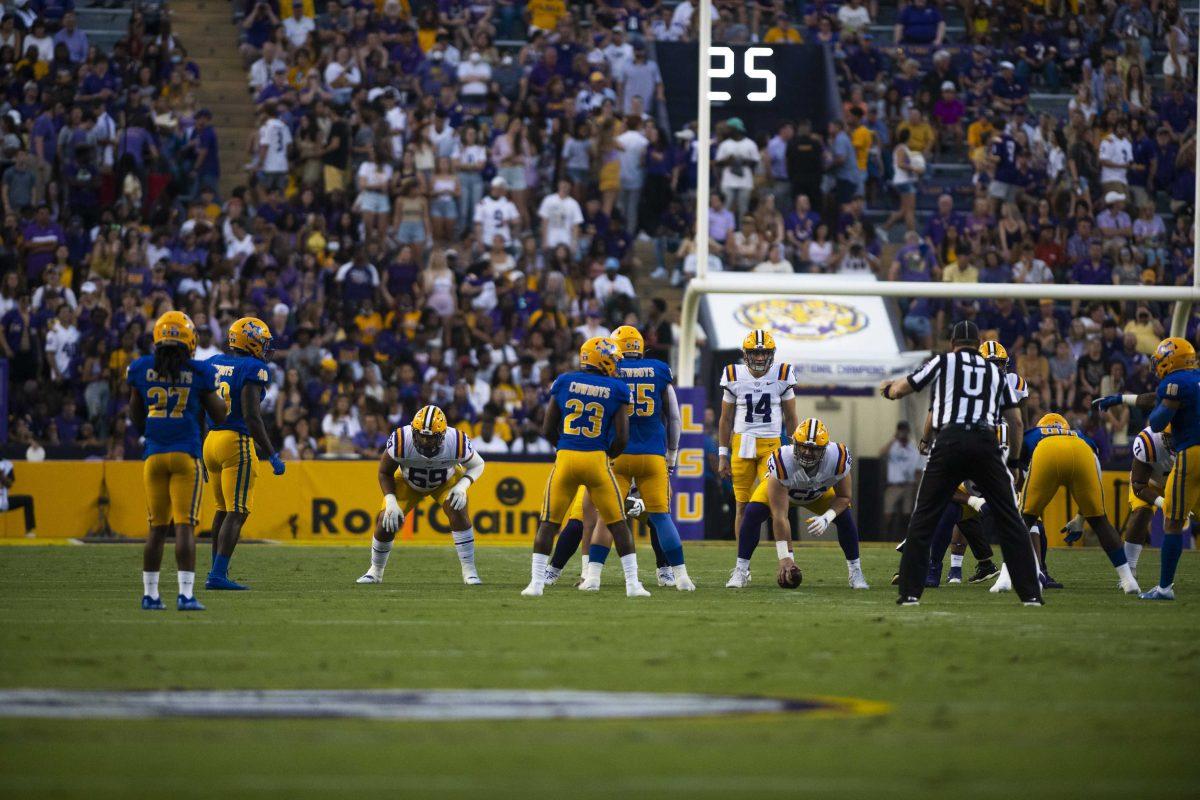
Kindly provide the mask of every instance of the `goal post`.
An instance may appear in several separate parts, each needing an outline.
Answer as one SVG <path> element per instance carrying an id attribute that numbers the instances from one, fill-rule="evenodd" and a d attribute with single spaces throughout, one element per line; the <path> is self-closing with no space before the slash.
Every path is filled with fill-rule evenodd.
<path id="1" fill-rule="evenodd" d="M 681 308 L 680 335 L 675 373 L 681 387 L 694 386 L 696 354 L 696 338 L 701 298 L 710 293 L 735 294 L 763 297 L 816 295 L 926 298 L 951 300 L 1008 298 L 1018 301 L 1034 301 L 1048 299 L 1063 301 L 1082 300 L 1118 302 L 1147 301 L 1176 303 L 1170 329 L 1170 335 L 1184 335 L 1193 303 L 1200 302 L 1200 286 L 1135 286 L 1055 284 L 1009 284 L 938 282 L 865 282 L 835 275 L 731 273 L 727 272 L 710 272 L 706 276 L 693 278 L 686 287 Z"/>

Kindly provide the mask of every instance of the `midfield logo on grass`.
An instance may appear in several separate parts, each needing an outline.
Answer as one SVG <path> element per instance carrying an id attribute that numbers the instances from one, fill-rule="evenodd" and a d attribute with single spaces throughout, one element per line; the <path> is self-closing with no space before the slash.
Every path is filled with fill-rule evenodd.
<path id="1" fill-rule="evenodd" d="M 886 704 L 849 698 L 781 698 L 683 694 L 558 690 L 314 690 L 114 692 L 113 691 L 33 690 L 0 690 L 0 717 L 74 719 L 92 718 L 111 719 L 180 717 L 323 718 L 354 718 L 423 721 L 671 718 L 768 714 L 813 714 L 825 716 L 853 716 L 882 714 L 888 710 Z"/>

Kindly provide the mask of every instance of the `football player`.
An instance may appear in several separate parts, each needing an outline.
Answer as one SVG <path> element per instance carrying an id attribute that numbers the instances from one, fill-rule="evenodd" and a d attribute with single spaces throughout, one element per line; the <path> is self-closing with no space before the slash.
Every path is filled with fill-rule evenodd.
<path id="1" fill-rule="evenodd" d="M 808 509 L 807 530 L 811 536 L 821 536 L 832 522 L 837 528 L 839 541 L 847 562 L 849 585 L 855 589 L 869 589 L 861 569 L 858 532 L 850 508 L 852 499 L 850 475 L 852 460 L 849 450 L 845 445 L 830 441 L 826 426 L 819 419 L 809 418 L 796 428 L 789 444 L 777 449 L 769 458 L 764 476 L 747 504 L 738 539 L 738 558 L 725 588 L 743 588 L 751 582 L 750 559 L 757 546 L 762 524 L 771 518 L 781 575 L 795 567 L 791 546 L 790 505 Z"/>
<path id="2" fill-rule="evenodd" d="M 726 365 L 720 383 L 723 393 L 718 432 L 719 471 L 722 478 L 732 478 L 735 500 L 735 533 L 740 532 L 743 513 L 758 480 L 763 474 L 768 460 L 782 442 L 781 431 L 794 431 L 798 423 L 794 387 L 794 372 L 788 363 L 774 364 L 776 346 L 772 334 L 764 330 L 754 330 L 744 338 L 742 350 L 743 363 Z"/>
<path id="3" fill-rule="evenodd" d="M 1096 534 L 1118 575 L 1121 590 L 1128 594 L 1138 594 L 1140 590 L 1130 568 L 1119 536 L 1104 512 L 1100 467 L 1093 442 L 1081 433 L 1071 430 L 1068 422 L 1061 414 L 1049 413 L 1039 419 L 1036 427 L 1026 433 L 1021 461 L 1026 477 L 1019 508 L 1034 537 L 1033 527 L 1060 488 L 1066 488 Z M 1005 591 L 1003 574 L 993 587 L 992 591 Z M 1044 572 L 1044 556 L 1039 553 L 1039 561 Z M 1035 538 L 1031 543 L 1038 552 L 1038 542 Z"/>
<path id="4" fill-rule="evenodd" d="M 588 553 L 591 531 L 597 526 L 597 516 L 595 508 L 588 498 L 586 488 L 580 487 L 566 515 L 566 519 L 556 541 L 551 560 L 546 572 L 545 585 L 552 586 L 557 582 L 570 559 L 583 543 L 581 580 L 587 576 Z"/>
<path id="5" fill-rule="evenodd" d="M 468 436 L 457 429 L 449 428 L 444 412 L 436 405 L 425 405 L 417 411 L 411 423 L 396 429 L 390 435 L 378 465 L 378 481 L 384 495 L 382 507 L 378 515 L 372 544 L 370 569 L 357 580 L 358 584 L 381 584 L 396 534 L 403 524 L 406 515 L 425 497 L 430 497 L 442 507 L 450 524 L 464 584 L 480 585 L 474 557 L 474 532 L 467 506 L 467 492 L 484 472 L 485 462 L 474 449 Z"/>
<path id="6" fill-rule="evenodd" d="M 1136 577 L 1137 565 L 1141 552 L 1149 538 L 1151 521 L 1156 510 L 1164 508 L 1165 502 L 1163 491 L 1175 461 L 1170 423 L 1162 432 L 1155 432 L 1149 426 L 1138 433 L 1133 442 L 1128 498 L 1130 511 L 1122 531 L 1125 551 L 1131 570 Z"/>
<path id="7" fill-rule="evenodd" d="M 661 361 L 644 357 L 644 338 L 634 326 L 624 325 L 617 328 L 612 335 L 621 356 L 616 375 L 626 381 L 633 401 L 628 444 L 612 465 L 622 497 L 627 497 L 632 486 L 636 485 L 651 528 L 668 564 L 657 572 L 659 586 L 673 584 L 679 591 L 695 591 L 695 585 L 689 576 L 684 561 L 682 543 L 670 512 L 670 493 L 669 474 L 675 470 L 681 426 L 679 408 L 669 367 Z M 585 591 L 598 591 L 601 571 L 609 551 L 612 535 L 600 524 L 590 540 L 588 573 L 579 588 Z"/>
<path id="8" fill-rule="evenodd" d="M 285 464 L 271 442 L 261 415 L 260 403 L 270 381 L 268 366 L 263 360 L 270 350 L 272 337 L 268 327 L 260 318 L 244 317 L 231 324 L 227 337 L 229 352 L 211 357 L 207 362 L 216 370 L 218 391 L 225 402 L 227 415 L 224 421 L 213 425 L 204 442 L 204 465 L 213 487 L 216 510 L 212 527 L 212 564 L 205 585 L 208 590 L 243 590 L 250 588 L 228 578 L 229 563 L 243 527 L 251 511 L 259 459 L 256 448 L 266 454 L 275 475 L 284 475 Z"/>
<path id="9" fill-rule="evenodd" d="M 1121 403 L 1152 409 L 1148 421 L 1151 432 L 1162 433 L 1170 426 L 1175 459 L 1166 482 L 1163 497 L 1164 534 L 1160 555 L 1160 577 L 1157 585 L 1139 596 L 1148 600 L 1171 600 L 1175 598 L 1173 583 L 1183 546 L 1182 533 L 1190 518 L 1200 504 L 1200 472 L 1197 468 L 1200 463 L 1200 371 L 1197 367 L 1196 350 L 1190 342 L 1180 337 L 1169 337 L 1160 342 L 1151 359 L 1160 382 L 1155 393 L 1139 395 L 1110 395 L 1095 402 L 1102 409 Z"/>
<path id="10" fill-rule="evenodd" d="M 201 421 L 205 411 L 218 424 L 225 419 L 226 408 L 217 392 L 215 372 L 210 365 L 192 359 L 196 346 L 195 328 L 190 318 L 181 312 L 170 310 L 157 319 L 153 329 L 154 353 L 134 360 L 127 369 L 126 381 L 130 388 L 130 412 L 134 426 L 145 439 L 143 476 L 148 508 L 149 532 L 143 553 L 143 610 L 164 610 L 159 591 L 159 578 L 165 538 L 174 530 L 179 589 L 175 608 L 180 611 L 201 611 L 205 608 L 194 596 L 195 568 L 194 528 L 197 522 L 203 487 L 201 463 Z"/>
<path id="11" fill-rule="evenodd" d="M 555 534 L 581 486 L 586 487 L 600 519 L 610 530 L 623 567 L 627 597 L 650 596 L 638 579 L 637 562 L 632 535 L 625 519 L 624 502 L 609 461 L 622 453 L 628 440 L 632 400 L 626 383 L 615 376 L 620 355 L 616 342 L 606 337 L 592 337 L 580 349 L 579 370 L 560 375 L 552 385 L 543 425 L 543 434 L 557 449 L 554 465 L 545 492 L 540 523 L 534 540 L 530 583 L 522 592 L 523 596 L 542 596 L 546 572 Z"/>

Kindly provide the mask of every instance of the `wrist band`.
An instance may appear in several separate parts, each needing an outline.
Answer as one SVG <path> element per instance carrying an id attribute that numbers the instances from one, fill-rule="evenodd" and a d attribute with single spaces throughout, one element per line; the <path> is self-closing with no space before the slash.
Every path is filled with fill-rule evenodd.
<path id="1" fill-rule="evenodd" d="M 791 558 L 792 554 L 789 543 L 784 541 L 777 541 L 776 543 L 777 555 L 780 560 Z"/>
<path id="2" fill-rule="evenodd" d="M 718 448 L 718 452 L 719 456 L 726 456 L 726 457 L 730 455 L 730 448 L 722 446 Z"/>
<path id="3" fill-rule="evenodd" d="M 1138 397 L 1138 395 L 1134 394 L 1122 394 L 1121 399 L 1122 403 L 1127 406 L 1136 406 Z"/>
<path id="4" fill-rule="evenodd" d="M 1156 497 L 1154 503 L 1155 506 L 1160 509 L 1164 508 L 1165 502 L 1164 497 L 1160 495 L 1160 496 Z"/>

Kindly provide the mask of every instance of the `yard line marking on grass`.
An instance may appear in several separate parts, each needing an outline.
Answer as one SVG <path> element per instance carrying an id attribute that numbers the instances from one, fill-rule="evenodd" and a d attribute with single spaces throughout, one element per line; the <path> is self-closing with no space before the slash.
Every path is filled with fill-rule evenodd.
<path id="1" fill-rule="evenodd" d="M 744 715 L 806 714 L 842 717 L 886 713 L 888 705 L 854 698 L 794 698 L 561 690 L 281 690 L 203 691 L 93 691 L 22 689 L 0 691 L 0 717 L 64 719 L 125 719 L 179 717 L 229 718 L 348 718 L 419 721 L 675 718 Z"/>

